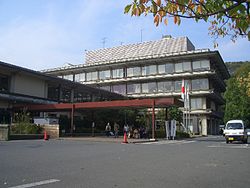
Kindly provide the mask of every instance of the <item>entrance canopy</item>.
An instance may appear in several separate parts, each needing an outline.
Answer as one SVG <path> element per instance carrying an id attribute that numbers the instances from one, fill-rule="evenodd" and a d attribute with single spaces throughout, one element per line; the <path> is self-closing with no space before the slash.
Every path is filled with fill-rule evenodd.
<path id="1" fill-rule="evenodd" d="M 166 107 L 175 105 L 179 107 L 182 103 L 181 101 L 177 100 L 174 98 L 159 98 L 157 99 L 143 99 L 123 100 L 105 101 L 91 102 L 73 103 L 69 103 L 49 104 L 27 105 L 21 107 L 25 107 L 26 107 L 28 111 L 41 111 L 45 112 L 54 111 L 68 111 L 74 109 L 90 109 L 109 108 L 117 108 L 130 107 L 128 108 L 135 107 L 133 108 L 145 107 L 152 108 L 152 106 L 157 107 Z M 19 109 L 21 106 L 18 106 Z"/>
<path id="2" fill-rule="evenodd" d="M 155 134 L 155 107 L 167 107 L 172 106 L 174 105 L 179 106 L 183 105 L 182 102 L 174 98 L 159 98 L 155 99 L 139 99 L 123 100 L 105 101 L 91 102 L 73 103 L 69 103 L 49 104 L 29 105 L 21 106 L 17 106 L 17 108 L 21 108 L 23 107 L 27 108 L 28 111 L 36 111 L 47 112 L 54 111 L 52 112 L 61 111 L 67 111 L 71 112 L 71 133 L 73 132 L 74 120 L 74 111 L 78 109 L 99 109 L 103 108 L 107 109 L 107 108 L 111 109 L 122 108 L 152 108 L 152 137 L 154 140 Z"/>

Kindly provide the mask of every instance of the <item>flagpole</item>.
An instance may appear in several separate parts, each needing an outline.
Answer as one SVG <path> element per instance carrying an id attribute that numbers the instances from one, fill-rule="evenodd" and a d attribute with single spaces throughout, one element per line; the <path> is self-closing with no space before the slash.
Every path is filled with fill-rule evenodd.
<path id="1" fill-rule="evenodd" d="M 184 129 L 186 129 L 185 131 L 187 131 L 186 127 L 185 114 L 185 112 L 186 108 L 185 110 L 186 105 L 185 98 L 185 82 L 183 78 L 182 80 L 181 93 L 181 97 L 183 100 L 183 125 Z"/>

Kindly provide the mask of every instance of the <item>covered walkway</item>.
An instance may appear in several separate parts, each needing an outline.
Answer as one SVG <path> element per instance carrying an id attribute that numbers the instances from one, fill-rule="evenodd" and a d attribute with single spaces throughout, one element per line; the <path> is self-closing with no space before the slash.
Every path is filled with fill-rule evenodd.
<path id="1" fill-rule="evenodd" d="M 183 105 L 181 101 L 174 98 L 158 98 L 156 99 L 139 99 L 123 100 L 105 101 L 93 102 L 71 103 L 48 104 L 34 105 L 34 104 L 22 106 L 17 106 L 17 108 L 23 108 L 25 107 L 28 111 L 43 112 L 52 112 L 67 111 L 71 112 L 71 124 L 70 122 L 71 129 L 71 133 L 73 132 L 74 122 L 74 114 L 75 110 L 82 109 L 100 109 L 104 108 L 107 109 L 134 108 L 151 108 L 152 110 L 152 137 L 154 140 L 155 136 L 155 108 L 162 107 L 167 108 L 171 106 L 179 106 Z"/>

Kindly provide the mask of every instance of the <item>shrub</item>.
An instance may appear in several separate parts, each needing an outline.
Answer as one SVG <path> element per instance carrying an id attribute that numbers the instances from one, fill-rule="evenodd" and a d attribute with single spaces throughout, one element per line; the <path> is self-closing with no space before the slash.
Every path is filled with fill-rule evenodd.
<path id="1" fill-rule="evenodd" d="M 11 133 L 14 134 L 41 134 L 43 130 L 44 129 L 40 126 L 35 124 L 27 123 L 20 123 L 18 124 L 12 125 L 11 128 Z"/>
<path id="2" fill-rule="evenodd" d="M 190 135 L 189 134 L 185 132 L 177 131 L 176 133 L 176 137 L 179 138 L 190 138 Z"/>

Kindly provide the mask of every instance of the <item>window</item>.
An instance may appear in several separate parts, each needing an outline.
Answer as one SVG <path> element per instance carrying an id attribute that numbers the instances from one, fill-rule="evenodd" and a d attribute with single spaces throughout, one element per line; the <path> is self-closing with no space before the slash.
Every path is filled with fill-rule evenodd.
<path id="1" fill-rule="evenodd" d="M 158 82 L 158 92 L 172 92 L 174 89 L 173 82 L 171 81 L 166 81 L 164 82 Z"/>
<path id="2" fill-rule="evenodd" d="M 9 80 L 8 76 L 2 75 L 0 75 L 0 91 L 9 91 Z"/>
<path id="3" fill-rule="evenodd" d="M 181 92 L 182 81 L 176 81 L 174 82 L 175 86 L 175 89 L 173 89 L 177 92 Z"/>
<path id="4" fill-rule="evenodd" d="M 152 65 L 148 66 L 142 67 L 142 75 L 146 75 L 145 76 L 149 75 L 153 75 L 157 74 L 157 69 L 156 65 Z"/>
<path id="5" fill-rule="evenodd" d="M 208 79 L 194 79 L 196 80 L 192 80 L 192 90 L 205 90 L 209 89 Z"/>
<path id="6" fill-rule="evenodd" d="M 98 78 L 98 73 L 96 72 L 91 72 L 87 73 L 87 81 L 91 81 L 99 79 Z"/>
<path id="7" fill-rule="evenodd" d="M 191 62 L 183 62 L 183 71 L 186 72 L 193 70 L 191 68 Z"/>
<path id="8" fill-rule="evenodd" d="M 58 100 L 59 98 L 59 88 L 58 87 L 50 86 L 49 84 L 48 89 L 48 99 L 54 100 Z"/>
<path id="9" fill-rule="evenodd" d="M 112 69 L 113 78 L 123 78 L 124 73 L 123 69 L 114 69 L 113 71 Z"/>
<path id="10" fill-rule="evenodd" d="M 166 65 L 164 64 L 160 65 L 158 65 L 158 72 L 159 74 L 163 74 L 166 73 Z"/>
<path id="11" fill-rule="evenodd" d="M 141 68 L 139 67 L 130 67 L 132 68 L 127 68 L 127 77 L 130 77 L 141 76 Z"/>
<path id="12" fill-rule="evenodd" d="M 209 70 L 210 68 L 210 61 L 208 60 L 201 60 L 197 61 L 193 61 L 192 65 L 193 63 L 193 68 L 194 72 L 196 70 Z"/>
<path id="13" fill-rule="evenodd" d="M 174 73 L 174 64 L 173 63 L 170 63 L 166 64 L 166 73 Z"/>
<path id="14" fill-rule="evenodd" d="M 141 92 L 141 89 L 140 84 L 128 84 L 127 87 L 127 94 L 137 94 Z"/>
<path id="15" fill-rule="evenodd" d="M 126 85 L 114 85 L 113 88 L 113 92 L 120 94 L 121 94 L 125 95 L 126 93 Z"/>
<path id="16" fill-rule="evenodd" d="M 179 73 L 177 72 L 183 72 L 182 63 L 176 63 L 175 66 L 175 72 Z"/>
<path id="17" fill-rule="evenodd" d="M 71 74 L 69 75 L 64 75 L 63 78 L 69 80 L 73 81 L 73 75 Z"/>
<path id="18" fill-rule="evenodd" d="M 158 70 L 159 74 L 173 73 L 174 71 L 174 64 L 170 63 L 166 64 L 158 65 Z"/>
<path id="19" fill-rule="evenodd" d="M 157 86 L 156 82 L 153 82 L 149 83 L 143 83 L 142 86 L 142 93 L 156 93 L 157 91 Z"/>
<path id="20" fill-rule="evenodd" d="M 104 71 L 100 71 L 99 74 L 99 79 L 101 80 L 110 79 L 110 70 L 106 70 Z"/>
<path id="21" fill-rule="evenodd" d="M 191 62 L 183 62 L 179 63 L 176 63 L 175 66 L 175 72 L 178 72 L 176 73 L 180 72 L 184 72 L 191 71 Z"/>
<path id="22" fill-rule="evenodd" d="M 71 102 L 71 91 L 68 89 L 62 89 L 62 92 L 61 101 L 67 102 Z"/>
<path id="23" fill-rule="evenodd" d="M 110 91 L 110 88 L 112 87 L 108 86 L 100 86 L 100 89 L 107 90 L 105 91 Z"/>
<path id="24" fill-rule="evenodd" d="M 78 73 L 80 74 L 75 74 L 75 82 L 84 82 L 85 80 L 85 73 Z"/>
<path id="25" fill-rule="evenodd" d="M 205 106 L 203 102 L 204 100 L 201 98 L 191 98 L 191 109 L 205 109 Z"/>

